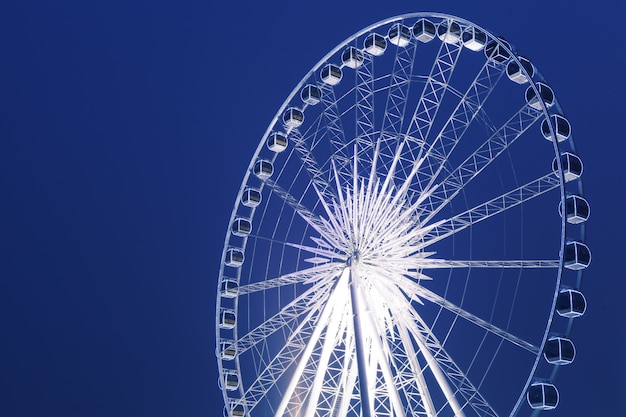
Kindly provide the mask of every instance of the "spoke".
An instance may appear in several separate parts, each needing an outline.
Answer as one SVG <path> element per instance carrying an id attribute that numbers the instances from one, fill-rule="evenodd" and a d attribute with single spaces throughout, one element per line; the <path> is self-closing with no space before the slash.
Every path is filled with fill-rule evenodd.
<path id="1" fill-rule="evenodd" d="M 319 281 L 326 282 L 336 277 L 343 268 L 344 264 L 336 263 L 325 264 L 286 274 L 279 277 L 254 283 L 243 285 L 239 287 L 238 291 L 239 295 L 253 293 L 283 286 L 301 283 L 307 283 Z"/>
<path id="2" fill-rule="evenodd" d="M 427 269 L 448 268 L 510 268 L 515 269 L 538 268 L 559 268 L 559 260 L 473 260 L 455 260 L 433 259 L 426 258 L 428 259 L 421 259 L 416 262 L 419 268 Z"/>
<path id="3" fill-rule="evenodd" d="M 236 351 L 239 356 L 246 351 L 264 340 L 277 331 L 286 328 L 290 331 L 294 330 L 292 327 L 303 314 L 311 312 L 317 305 L 315 301 L 326 298 L 328 291 L 328 284 L 324 282 L 315 285 L 308 289 L 301 295 L 285 306 L 277 313 L 249 332 L 238 339 L 236 343 Z"/>
<path id="4" fill-rule="evenodd" d="M 452 235 L 472 225 L 503 212 L 513 207 L 526 202 L 536 197 L 559 187 L 560 181 L 553 173 L 549 173 L 538 179 L 532 181 L 524 185 L 475 207 L 467 211 L 448 219 L 440 221 L 430 226 L 426 226 L 427 231 L 424 236 L 424 242 L 417 247 L 421 249 Z"/>
<path id="5" fill-rule="evenodd" d="M 542 113 L 528 106 L 524 106 L 501 127 L 496 131 L 455 170 L 448 175 L 444 180 L 430 187 L 424 191 L 418 200 L 419 205 L 428 200 L 430 209 L 425 211 L 427 215 L 423 221 L 427 222 L 452 200 L 464 187 L 520 137 L 538 120 L 542 117 Z"/>
<path id="6" fill-rule="evenodd" d="M 432 302 L 465 319 L 500 337 L 530 352 L 535 354 L 539 352 L 539 347 L 536 346 L 518 337 L 513 335 L 502 329 L 470 313 L 459 307 L 442 297 L 427 289 L 422 286 L 417 286 L 416 291 L 417 296 Z"/>

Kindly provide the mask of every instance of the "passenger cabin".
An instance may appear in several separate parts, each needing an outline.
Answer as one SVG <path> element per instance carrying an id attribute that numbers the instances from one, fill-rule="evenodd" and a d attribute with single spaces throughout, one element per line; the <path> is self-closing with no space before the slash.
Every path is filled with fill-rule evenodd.
<path id="1" fill-rule="evenodd" d="M 509 79 L 519 84 L 524 84 L 528 82 L 530 78 L 534 77 L 535 69 L 532 63 L 527 59 L 518 55 L 519 64 L 516 60 L 512 60 L 507 64 L 506 71 L 507 75 Z"/>
<path id="2" fill-rule="evenodd" d="M 586 300 L 583 294 L 577 290 L 569 289 L 561 290 L 557 298 L 556 308 L 559 315 L 568 318 L 576 318 L 582 316 L 586 310 Z"/>
<path id="3" fill-rule="evenodd" d="M 244 206 L 253 208 L 258 206 L 261 202 L 262 198 L 259 190 L 251 188 L 244 189 L 241 199 L 241 201 Z"/>
<path id="4" fill-rule="evenodd" d="M 236 345 L 234 341 L 230 340 L 225 340 L 221 342 L 220 343 L 220 355 L 221 359 L 226 360 L 231 360 L 235 358 L 237 353 L 236 350 Z"/>
<path id="5" fill-rule="evenodd" d="M 588 267 L 591 261 L 591 254 L 589 248 L 584 244 L 580 242 L 575 241 L 571 241 L 565 245 L 564 256 L 564 266 L 569 269 L 574 270 L 579 270 Z"/>
<path id="6" fill-rule="evenodd" d="M 220 295 L 225 298 L 235 298 L 238 294 L 238 284 L 236 280 L 231 278 L 223 277 L 220 287 Z"/>
<path id="7" fill-rule="evenodd" d="M 410 42 L 412 36 L 411 29 L 408 27 L 399 23 L 394 24 L 389 30 L 388 35 L 389 41 L 395 45 L 401 47 L 407 46 Z"/>
<path id="8" fill-rule="evenodd" d="M 525 95 L 526 100 L 529 105 L 534 108 L 538 110 L 542 110 L 541 101 L 545 104 L 546 108 L 550 108 L 554 105 L 555 97 L 552 89 L 547 85 L 540 82 L 536 84 L 539 94 L 536 92 L 532 85 L 527 88 Z"/>
<path id="9" fill-rule="evenodd" d="M 231 329 L 235 327 L 236 323 L 236 314 L 234 310 L 228 309 L 221 309 L 219 317 L 219 327 L 223 329 Z"/>
<path id="10" fill-rule="evenodd" d="M 575 347 L 571 340 L 559 337 L 552 337 L 546 343 L 544 349 L 544 357 L 548 363 L 556 365 L 565 365 L 573 362 L 575 355 Z"/>
<path id="11" fill-rule="evenodd" d="M 318 104 L 321 100 L 322 92 L 321 94 L 321 89 L 314 85 L 309 84 L 304 87 L 301 92 L 301 97 L 304 102 L 310 105 L 314 105 Z"/>
<path id="12" fill-rule="evenodd" d="M 568 182 L 577 179 L 582 175 L 583 169 L 583 165 L 581 159 L 577 156 L 568 152 L 566 152 L 561 154 L 560 158 L 561 166 L 563 170 L 563 175 L 565 182 Z M 557 160 L 557 158 L 554 158 L 552 166 L 554 173 L 558 176 L 559 174 Z"/>
<path id="13" fill-rule="evenodd" d="M 436 27 L 434 23 L 427 19 L 420 19 L 414 24 L 413 29 L 413 35 L 420 41 L 424 43 L 431 41 L 436 35 Z"/>
<path id="14" fill-rule="evenodd" d="M 341 81 L 342 77 L 342 72 L 341 68 L 333 64 L 329 64 L 322 68 L 320 75 L 323 82 L 329 85 L 336 85 Z"/>
<path id="15" fill-rule="evenodd" d="M 240 379 L 238 374 L 237 371 L 231 370 L 225 370 L 223 376 L 223 382 L 224 386 L 227 390 L 232 391 L 237 390 L 238 386 L 239 388 L 239 383 Z"/>
<path id="16" fill-rule="evenodd" d="M 241 237 L 246 237 L 251 233 L 252 229 L 252 224 L 249 219 L 241 218 L 236 218 L 233 222 L 231 226 L 231 230 L 234 235 Z"/>
<path id="17" fill-rule="evenodd" d="M 342 54 L 342 61 L 344 65 L 354 69 L 358 67 L 363 63 L 364 57 L 362 52 L 358 49 L 352 46 L 346 48 Z"/>
<path id="18" fill-rule="evenodd" d="M 503 63 L 507 61 L 510 57 L 510 46 L 507 41 L 501 38 L 497 38 L 502 44 L 495 40 L 492 40 L 487 43 L 484 49 L 485 54 L 487 58 L 492 60 L 498 63 Z"/>
<path id="19" fill-rule="evenodd" d="M 254 173 L 259 179 L 264 180 L 270 177 L 273 173 L 273 165 L 270 161 L 264 160 L 258 160 L 255 164 L 253 168 Z"/>
<path id="20" fill-rule="evenodd" d="M 584 198 L 577 195 L 570 195 L 566 198 L 565 205 L 565 209 L 567 221 L 572 224 L 577 224 L 581 223 L 585 221 L 589 218 L 590 212 L 590 208 L 588 202 Z M 560 213 L 562 216 L 562 204 L 560 207 Z"/>
<path id="21" fill-rule="evenodd" d="M 243 417 L 245 414 L 245 410 L 243 405 L 242 404 L 238 404 L 232 403 L 230 407 L 230 417 Z"/>
<path id="22" fill-rule="evenodd" d="M 304 113 L 299 109 L 292 107 L 287 109 L 283 115 L 283 121 L 286 126 L 294 128 L 299 126 L 303 123 L 304 119 Z"/>
<path id="23" fill-rule="evenodd" d="M 486 33 L 477 28 L 472 26 L 467 28 L 463 31 L 462 38 L 463 45 L 467 48 L 473 51 L 479 51 L 483 49 L 487 41 L 487 37 Z"/>
<path id="24" fill-rule="evenodd" d="M 244 255 L 243 250 L 239 249 L 232 248 L 227 250 L 225 258 L 225 265 L 232 267 L 238 267 L 242 265 L 244 260 Z"/>
<path id="25" fill-rule="evenodd" d="M 535 383 L 530 386 L 527 392 L 527 399 L 531 408 L 541 410 L 550 410 L 557 407 L 559 399 L 558 391 L 554 385 L 546 383 Z"/>
<path id="26" fill-rule="evenodd" d="M 285 150 L 288 144 L 287 137 L 281 133 L 275 132 L 268 136 L 267 143 L 267 148 L 274 152 L 279 153 Z"/>
<path id="27" fill-rule="evenodd" d="M 384 37 L 376 33 L 372 33 L 368 35 L 364 41 L 364 48 L 366 52 L 372 55 L 376 56 L 380 56 L 385 52 L 387 45 L 386 41 Z"/>
<path id="28" fill-rule="evenodd" d="M 456 22 L 450 20 L 448 21 L 444 21 L 439 24 L 437 31 L 438 36 L 440 39 L 442 41 L 449 44 L 454 44 L 458 43 L 461 38 L 462 31 L 460 25 Z"/>
<path id="29" fill-rule="evenodd" d="M 541 126 L 542 135 L 548 140 L 552 141 L 553 137 L 552 133 L 550 129 L 550 122 L 556 135 L 557 141 L 560 142 L 565 140 L 569 138 L 571 134 L 571 128 L 570 124 L 567 119 L 562 116 L 554 114 L 548 119 L 544 119 Z"/>

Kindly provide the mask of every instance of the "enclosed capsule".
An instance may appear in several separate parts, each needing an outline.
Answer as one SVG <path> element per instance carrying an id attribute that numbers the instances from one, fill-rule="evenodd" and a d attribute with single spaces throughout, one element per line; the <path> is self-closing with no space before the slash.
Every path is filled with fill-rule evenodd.
<path id="1" fill-rule="evenodd" d="M 567 119 L 562 116 L 554 114 L 548 119 L 544 119 L 541 125 L 542 136 L 548 140 L 552 141 L 553 137 L 552 133 L 550 129 L 550 123 L 554 130 L 556 135 L 557 141 L 561 142 L 569 138 L 571 134 L 571 128 L 570 124 Z"/>
<path id="2" fill-rule="evenodd" d="M 591 261 L 591 254 L 589 248 L 584 244 L 580 242 L 574 241 L 570 241 L 565 245 L 564 258 L 564 266 L 569 269 L 574 270 L 579 270 L 588 267 Z"/>
<path id="3" fill-rule="evenodd" d="M 487 41 L 487 37 L 486 33 L 477 28 L 472 26 L 467 28 L 463 31 L 462 38 L 463 45 L 469 49 L 473 51 L 479 51 L 484 48 Z"/>
<path id="4" fill-rule="evenodd" d="M 242 265 L 244 260 L 244 252 L 240 249 L 232 248 L 227 250 L 225 258 L 225 265 L 232 267 L 238 267 Z"/>
<path id="5" fill-rule="evenodd" d="M 333 64 L 328 64 L 321 69 L 320 75 L 323 82 L 329 85 L 336 85 L 341 81 L 342 77 L 342 72 L 341 68 Z"/>
<path id="6" fill-rule="evenodd" d="M 560 160 L 563 171 L 563 176 L 565 181 L 568 182 L 577 179 L 582 175 L 583 169 L 583 165 L 581 159 L 577 156 L 569 152 L 561 153 Z M 552 166 L 555 175 L 559 175 L 557 160 L 557 158 L 554 158 Z"/>
<path id="7" fill-rule="evenodd" d="M 238 294 L 238 283 L 235 279 L 224 277 L 222 280 L 220 287 L 220 296 L 227 298 L 235 298 Z"/>
<path id="8" fill-rule="evenodd" d="M 314 85 L 309 84 L 305 86 L 301 92 L 301 97 L 304 102 L 310 105 L 314 105 L 319 103 L 321 99 L 322 94 L 321 89 Z"/>
<path id="9" fill-rule="evenodd" d="M 442 21 L 439 25 L 437 31 L 438 37 L 444 42 L 450 44 L 454 44 L 458 43 L 461 38 L 462 29 L 458 23 L 451 20 L 447 21 Z"/>
<path id="10" fill-rule="evenodd" d="M 226 389 L 231 391 L 235 390 L 239 387 L 239 383 L 240 379 L 238 374 L 236 371 L 232 370 L 225 370 L 223 376 L 223 381 L 222 381 Z"/>
<path id="11" fill-rule="evenodd" d="M 236 311 L 229 309 L 221 309 L 219 317 L 219 327 L 223 329 L 231 329 L 235 327 L 236 323 Z"/>
<path id="12" fill-rule="evenodd" d="M 354 69 L 358 67 L 363 63 L 364 57 L 362 52 L 358 49 L 352 46 L 346 48 L 342 54 L 342 61 L 344 65 Z"/>
<path id="13" fill-rule="evenodd" d="M 565 212 L 567 221 L 572 224 L 577 224 L 581 223 L 585 221 L 589 218 L 590 212 L 590 208 L 588 202 L 584 198 L 577 195 L 570 195 L 566 198 L 565 205 Z M 561 203 L 558 208 L 562 217 L 563 214 L 563 208 Z"/>
<path id="14" fill-rule="evenodd" d="M 420 19 L 414 24 L 413 29 L 413 35 L 420 41 L 425 43 L 431 41 L 436 35 L 436 27 L 434 23 L 427 19 Z"/>
<path id="15" fill-rule="evenodd" d="M 535 383 L 530 386 L 527 392 L 527 399 L 529 404 L 533 409 L 544 410 L 550 410 L 557 407 L 559 399 L 558 391 L 554 385 L 546 383 Z"/>
<path id="16" fill-rule="evenodd" d="M 270 161 L 264 160 L 258 160 L 255 164 L 253 168 L 253 172 L 258 178 L 263 180 L 268 178 L 272 176 L 274 170 L 273 165 Z"/>
<path id="17" fill-rule="evenodd" d="M 224 360 L 231 360 L 235 358 L 237 353 L 236 350 L 236 345 L 234 341 L 230 340 L 224 340 L 220 342 L 220 346 L 219 350 L 220 358 Z"/>
<path id="18" fill-rule="evenodd" d="M 508 78 L 513 81 L 519 84 L 524 84 L 528 82 L 530 78 L 534 77 L 535 69 L 532 63 L 527 59 L 523 57 L 519 56 L 518 58 L 519 62 L 512 60 L 507 64 L 506 71 Z"/>
<path id="19" fill-rule="evenodd" d="M 231 403 L 230 408 L 230 417 L 244 417 L 245 413 L 245 409 L 243 405 L 241 404 Z"/>
<path id="20" fill-rule="evenodd" d="M 528 105 L 538 110 L 542 110 L 541 101 L 545 104 L 546 108 L 550 108 L 554 105 L 555 97 L 552 89 L 547 85 L 540 82 L 536 84 L 539 95 L 532 86 L 528 87 L 525 93 L 525 97 Z"/>
<path id="21" fill-rule="evenodd" d="M 557 298 L 556 308 L 559 315 L 568 318 L 576 318 L 582 316 L 586 310 L 586 300 L 583 294 L 579 291 L 571 289 L 567 289 L 560 291 L 560 292 Z"/>
<path id="22" fill-rule="evenodd" d="M 411 29 L 408 27 L 399 23 L 397 23 L 389 29 L 388 36 L 390 42 L 400 47 L 406 47 L 410 42 L 412 34 L 411 33 Z"/>
<path id="23" fill-rule="evenodd" d="M 241 199 L 242 204 L 247 207 L 256 207 L 260 204 L 262 199 L 260 191 L 256 189 L 250 188 L 246 188 L 243 193 Z"/>
<path id="24" fill-rule="evenodd" d="M 267 148 L 274 152 L 279 153 L 285 150 L 288 144 L 287 136 L 281 133 L 275 132 L 270 134 L 267 140 Z"/>
<path id="25" fill-rule="evenodd" d="M 544 349 L 544 357 L 548 363 L 558 365 L 565 365 L 573 362 L 575 355 L 575 348 L 571 340 L 559 337 L 552 337 L 546 343 Z"/>
<path id="26" fill-rule="evenodd" d="M 385 52 L 387 45 L 386 41 L 384 37 L 376 33 L 371 33 L 365 38 L 364 43 L 364 48 L 366 52 L 372 55 L 376 56 L 380 56 Z"/>
<path id="27" fill-rule="evenodd" d="M 486 43 L 484 50 L 485 54 L 487 58 L 499 63 L 503 63 L 507 61 L 510 57 L 510 46 L 507 41 L 501 38 L 498 38 L 501 43 L 495 40 L 492 40 Z"/>
<path id="28" fill-rule="evenodd" d="M 241 218 L 236 218 L 233 222 L 231 226 L 231 230 L 234 235 L 241 237 L 247 236 L 251 233 L 252 229 L 252 224 L 249 219 Z"/>
<path id="29" fill-rule="evenodd" d="M 304 119 L 304 115 L 303 111 L 294 107 L 292 107 L 287 109 L 283 115 L 283 121 L 286 126 L 291 127 L 298 127 L 303 123 Z"/>

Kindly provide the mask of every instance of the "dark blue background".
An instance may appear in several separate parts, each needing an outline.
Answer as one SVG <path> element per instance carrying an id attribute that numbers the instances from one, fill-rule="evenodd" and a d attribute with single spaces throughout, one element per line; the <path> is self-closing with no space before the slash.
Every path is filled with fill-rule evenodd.
<path id="1" fill-rule="evenodd" d="M 222 409 L 214 351 L 214 317 L 216 282 L 225 230 L 240 181 L 259 140 L 279 106 L 299 80 L 328 51 L 356 31 L 383 18 L 412 11 L 439 11 L 461 16 L 506 37 L 531 58 L 550 83 L 573 126 L 576 143 L 585 164 L 584 182 L 593 213 L 588 223 L 588 239 L 594 258 L 583 287 L 590 306 L 587 314 L 576 323 L 573 338 L 578 349 L 577 361 L 560 372 L 561 406 L 547 416 L 626 415 L 626 332 L 622 317 L 625 288 L 622 269 L 624 229 L 624 109 L 626 62 L 623 49 L 625 5 L 607 0 L 581 3 L 566 1 L 489 2 L 445 1 L 399 2 L 250 2 L 67 1 L 57 2 L 23 0 L 0 6 L 0 416 L 218 416 Z"/>

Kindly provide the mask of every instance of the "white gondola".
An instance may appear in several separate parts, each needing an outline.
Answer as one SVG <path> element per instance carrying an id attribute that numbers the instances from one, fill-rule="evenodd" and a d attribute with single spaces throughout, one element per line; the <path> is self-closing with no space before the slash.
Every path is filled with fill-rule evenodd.
<path id="1" fill-rule="evenodd" d="M 230 391 L 233 391 L 238 389 L 240 380 L 239 376 L 237 372 L 233 370 L 225 370 L 223 374 L 223 383 L 225 388 Z"/>
<path id="2" fill-rule="evenodd" d="M 342 61 L 344 65 L 354 69 L 358 67 L 363 63 L 364 57 L 362 52 L 358 49 L 352 46 L 346 48 L 342 54 Z"/>
<path id="3" fill-rule="evenodd" d="M 566 290 L 561 290 L 557 298 L 556 308 L 559 315 L 568 318 L 576 318 L 581 316 L 585 313 L 587 304 L 584 295 L 579 291 L 571 289 L 564 289 Z"/>
<path id="4" fill-rule="evenodd" d="M 235 327 L 236 323 L 236 311 L 229 309 L 221 309 L 219 317 L 219 327 L 225 329 L 231 329 Z"/>
<path id="5" fill-rule="evenodd" d="M 575 241 L 571 241 L 565 245 L 564 256 L 564 266 L 569 269 L 574 270 L 578 270 L 583 269 L 588 267 L 591 261 L 591 254 L 589 248 L 584 244 L 580 242 Z"/>
<path id="6" fill-rule="evenodd" d="M 245 410 L 243 405 L 241 404 L 231 403 L 230 410 L 230 417 L 243 417 L 245 414 Z"/>
<path id="7" fill-rule="evenodd" d="M 559 337 L 552 337 L 546 343 L 544 349 L 544 357 L 548 363 L 556 365 L 564 365 L 572 363 L 575 357 L 575 347 L 571 340 Z"/>
<path id="8" fill-rule="evenodd" d="M 436 35 L 436 27 L 434 23 L 427 19 L 420 19 L 414 24 L 413 29 L 413 35 L 420 41 L 425 43 L 431 41 Z"/>
<path id="9" fill-rule="evenodd" d="M 479 51 L 484 48 L 487 41 L 487 37 L 486 33 L 477 28 L 472 26 L 467 28 L 463 31 L 462 38 L 463 45 L 469 49 L 473 51 Z"/>
<path id="10" fill-rule="evenodd" d="M 511 48 L 507 41 L 501 38 L 498 38 L 502 44 L 495 40 L 492 40 L 487 43 L 484 49 L 485 54 L 487 58 L 499 63 L 503 63 L 507 61 L 511 56 L 509 51 Z"/>
<path id="11" fill-rule="evenodd" d="M 558 391 L 554 385 L 546 383 L 535 383 L 530 386 L 527 392 L 527 399 L 531 408 L 541 410 L 550 410 L 557 407 L 559 399 Z"/>
<path id="12" fill-rule="evenodd" d="M 320 75 L 323 82 L 329 85 L 335 85 L 339 83 L 342 78 L 342 72 L 341 68 L 333 64 L 329 64 L 322 68 Z"/>
<path id="13" fill-rule="evenodd" d="M 321 89 L 314 85 L 308 83 L 301 92 L 301 97 L 304 102 L 310 105 L 318 104 L 321 100 Z"/>
<path id="14" fill-rule="evenodd" d="M 281 133 L 275 132 L 270 134 L 267 140 L 267 148 L 274 152 L 279 153 L 285 150 L 288 144 L 287 137 Z"/>
<path id="15" fill-rule="evenodd" d="M 292 107 L 287 109 L 283 115 L 283 122 L 286 126 L 291 127 L 298 127 L 303 123 L 304 119 L 304 115 L 303 111 L 294 107 Z"/>
<path id="16" fill-rule="evenodd" d="M 244 206 L 253 208 L 258 206 L 261 202 L 262 198 L 259 190 L 251 188 L 244 189 L 241 199 L 241 201 Z"/>
<path id="17" fill-rule="evenodd" d="M 376 33 L 371 33 L 373 34 L 368 35 L 364 41 L 364 48 L 366 52 L 372 55 L 376 56 L 380 56 L 385 52 L 387 45 L 386 41 L 384 37 Z"/>
<path id="18" fill-rule="evenodd" d="M 220 358 L 224 360 L 231 360 L 235 358 L 237 353 L 236 350 L 236 345 L 234 341 L 230 340 L 224 340 L 220 342 Z"/>
<path id="19" fill-rule="evenodd" d="M 560 159 L 563 171 L 564 180 L 567 182 L 577 179 L 581 176 L 583 171 L 583 167 L 582 160 L 577 156 L 569 152 L 561 153 Z M 557 158 L 554 158 L 552 166 L 555 175 L 559 175 L 557 162 Z"/>
<path id="20" fill-rule="evenodd" d="M 533 77 L 535 73 L 535 69 L 532 63 L 527 59 L 523 57 L 519 56 L 518 58 L 519 62 L 512 60 L 507 64 L 506 71 L 508 78 L 513 81 L 519 84 L 524 84 L 528 82 L 529 78 Z"/>
<path id="21" fill-rule="evenodd" d="M 231 248 L 226 252 L 225 261 L 225 265 L 232 267 L 238 267 L 242 265 L 244 261 L 244 255 L 243 251 L 239 249 Z"/>
<path id="22" fill-rule="evenodd" d="M 571 134 L 571 128 L 570 124 L 567 119 L 562 116 L 554 114 L 548 119 L 544 119 L 541 126 L 542 135 L 548 140 L 552 141 L 553 137 L 550 128 L 550 122 L 556 134 L 557 141 L 561 142 L 569 138 Z"/>
<path id="23" fill-rule="evenodd" d="M 534 90 L 532 86 L 529 86 L 526 91 L 525 96 L 527 103 L 532 107 L 538 110 L 542 110 L 541 101 L 545 104 L 546 108 L 550 108 L 554 105 L 555 97 L 552 89 L 547 85 L 540 82 L 536 84 L 539 94 Z"/>
<path id="24" fill-rule="evenodd" d="M 254 173 L 259 179 L 264 180 L 272 176 L 274 170 L 273 165 L 270 161 L 264 160 L 258 160 L 255 164 L 253 168 Z"/>
<path id="25" fill-rule="evenodd" d="M 246 237 L 251 233 L 252 229 L 252 224 L 249 219 L 241 218 L 236 218 L 233 222 L 231 226 L 231 230 L 234 235 L 241 237 Z"/>
<path id="26" fill-rule="evenodd" d="M 407 46 L 410 42 L 412 36 L 411 29 L 408 27 L 399 23 L 392 26 L 389 30 L 388 35 L 389 41 L 395 45 L 401 47 Z"/>
<path id="27" fill-rule="evenodd" d="M 585 221 L 589 218 L 590 212 L 590 208 L 588 202 L 584 198 L 577 195 L 569 195 L 566 199 L 565 206 L 566 218 L 569 223 L 573 224 L 577 224 L 581 223 Z M 563 215 L 562 204 L 559 204 L 559 212 L 561 216 Z"/>
<path id="28" fill-rule="evenodd" d="M 235 298 L 238 294 L 238 284 L 235 279 L 223 277 L 220 287 L 220 296 L 227 298 Z"/>
<path id="29" fill-rule="evenodd" d="M 438 36 L 440 40 L 446 43 L 450 44 L 454 44 L 458 43 L 461 38 L 462 30 L 460 26 L 457 22 L 451 21 L 442 21 L 439 25 L 437 31 Z"/>

